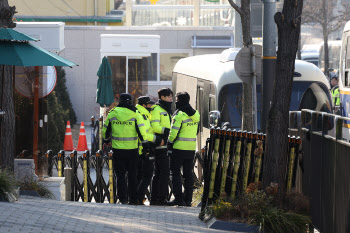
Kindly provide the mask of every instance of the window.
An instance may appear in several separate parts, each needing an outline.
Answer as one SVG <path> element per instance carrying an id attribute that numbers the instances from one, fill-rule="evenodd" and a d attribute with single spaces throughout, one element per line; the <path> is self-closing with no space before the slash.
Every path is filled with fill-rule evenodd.
<path id="1" fill-rule="evenodd" d="M 346 69 L 350 69 L 350 35 L 347 39 L 346 52 L 345 67 Z"/>
<path id="2" fill-rule="evenodd" d="M 310 82 L 294 82 L 292 92 L 290 107 L 290 111 L 296 111 L 305 108 L 311 109 L 317 111 L 331 112 L 331 108 L 330 105 L 331 101 L 331 97 L 325 85 L 321 83 Z M 219 110 L 222 116 L 222 122 L 230 122 L 230 126 L 235 129 L 241 129 L 242 90 L 242 86 L 241 82 L 236 84 L 230 84 L 223 87 L 220 92 L 219 97 Z M 261 85 L 257 85 L 257 111 L 258 109 L 257 120 L 258 128 L 260 128 L 260 121 L 262 105 L 261 100 Z"/>
<path id="3" fill-rule="evenodd" d="M 111 77 L 113 89 L 114 95 L 126 92 L 126 56 L 109 56 L 108 59 L 110 63 L 112 70 L 112 79 Z"/>
<path id="4" fill-rule="evenodd" d="M 185 58 L 188 57 L 188 53 L 161 53 L 160 56 L 160 81 L 172 81 L 172 72 L 176 64 L 181 58 Z"/>

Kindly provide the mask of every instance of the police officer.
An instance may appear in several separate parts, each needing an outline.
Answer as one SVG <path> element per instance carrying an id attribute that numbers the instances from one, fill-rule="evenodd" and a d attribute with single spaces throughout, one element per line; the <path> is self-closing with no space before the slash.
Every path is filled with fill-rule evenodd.
<path id="1" fill-rule="evenodd" d="M 120 94 L 120 100 L 118 106 L 110 111 L 105 121 L 102 131 L 105 142 L 110 142 L 111 140 L 113 151 L 113 169 L 115 170 L 117 178 L 117 195 L 120 203 L 124 204 L 128 203 L 128 197 L 129 199 L 129 204 L 138 204 L 136 195 L 137 189 L 137 170 L 139 153 L 138 152 L 138 139 L 140 139 L 144 148 L 148 150 L 148 144 L 146 131 L 141 114 L 137 110 L 132 104 L 132 99 L 131 95 L 127 93 Z M 128 185 L 126 185 L 126 171 L 128 174 Z M 126 190 L 128 186 L 128 191 Z"/>
<path id="2" fill-rule="evenodd" d="M 167 204 L 169 205 L 191 206 L 193 190 L 193 163 L 196 146 L 196 139 L 200 118 L 200 114 L 189 105 L 190 97 L 187 92 L 181 92 L 176 94 L 176 110 L 173 116 L 172 126 L 167 144 L 168 148 L 168 154 L 170 158 L 170 167 L 171 177 L 175 199 Z M 181 166 L 183 169 L 184 193 L 182 193 L 182 189 L 181 172 L 180 174 Z"/>
<path id="3" fill-rule="evenodd" d="M 338 78 L 337 76 L 333 76 L 331 79 L 331 84 L 332 88 L 331 91 L 333 99 L 333 102 L 334 106 L 338 106 L 340 105 L 339 90 L 338 82 Z"/>
<path id="4" fill-rule="evenodd" d="M 152 182 L 151 200 L 150 205 L 167 205 L 168 185 L 170 172 L 169 167 L 169 159 L 167 155 L 167 148 L 165 145 L 156 147 L 155 160 L 155 170 Z M 161 138 L 166 142 L 170 131 L 172 110 L 172 102 L 173 92 L 168 88 L 163 88 L 158 91 L 158 95 L 159 99 L 157 103 L 153 108 L 150 115 L 151 125 L 154 133 Z"/>
<path id="5" fill-rule="evenodd" d="M 154 135 L 153 131 L 151 127 L 149 118 L 151 107 L 154 103 L 148 96 L 142 96 L 138 98 L 138 103 L 136 106 L 137 110 L 139 111 L 143 118 L 147 133 L 147 137 L 150 144 L 150 148 L 149 153 L 142 150 L 142 146 L 140 146 L 139 151 L 140 156 L 142 160 L 139 167 L 139 175 L 140 181 L 138 186 L 137 195 L 138 200 L 139 204 L 143 204 L 144 199 L 146 191 L 148 187 L 151 183 L 152 178 L 154 169 L 155 147 L 164 145 L 164 141 L 158 136 Z"/>

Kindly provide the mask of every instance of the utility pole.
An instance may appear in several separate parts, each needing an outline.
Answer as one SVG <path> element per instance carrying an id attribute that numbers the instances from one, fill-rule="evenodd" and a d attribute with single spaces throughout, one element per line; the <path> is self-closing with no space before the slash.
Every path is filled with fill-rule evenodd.
<path id="1" fill-rule="evenodd" d="M 268 117 L 269 112 L 273 95 L 273 86 L 276 75 L 275 73 L 276 67 L 276 26 L 274 20 L 274 16 L 276 12 L 276 0 L 263 0 L 263 62 L 262 60 L 263 67 L 262 90 L 262 95 L 263 103 L 261 119 L 261 129 L 265 134 L 267 125 Z"/>
<path id="2" fill-rule="evenodd" d="M 241 18 L 240 14 L 236 11 L 234 11 L 234 47 L 237 48 L 241 48 L 243 47 L 243 43 L 242 30 Z M 234 0 L 235 3 L 239 6 L 241 6 L 241 0 Z"/>

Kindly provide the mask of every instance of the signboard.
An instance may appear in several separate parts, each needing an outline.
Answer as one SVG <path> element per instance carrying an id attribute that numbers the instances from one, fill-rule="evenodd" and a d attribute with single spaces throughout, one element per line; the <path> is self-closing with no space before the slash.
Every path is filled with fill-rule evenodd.
<path id="1" fill-rule="evenodd" d="M 245 47 L 240 50 L 236 56 L 234 64 L 235 70 L 236 73 L 241 80 L 246 83 L 251 83 L 252 75 L 251 65 L 252 63 L 251 61 L 252 57 L 250 48 L 246 47 Z M 262 68 L 262 46 L 258 45 L 253 45 L 255 48 L 255 54 L 256 74 L 257 81 L 256 82 L 257 84 L 261 84 Z"/>
<path id="2" fill-rule="evenodd" d="M 34 67 L 16 67 L 15 76 L 15 88 L 17 92 L 26 97 L 30 98 L 34 98 L 34 84 L 35 72 Z M 42 98 L 50 94 L 53 90 L 56 84 L 57 79 L 57 75 L 56 70 L 54 66 L 45 66 L 43 67 L 39 67 L 39 98 Z"/>

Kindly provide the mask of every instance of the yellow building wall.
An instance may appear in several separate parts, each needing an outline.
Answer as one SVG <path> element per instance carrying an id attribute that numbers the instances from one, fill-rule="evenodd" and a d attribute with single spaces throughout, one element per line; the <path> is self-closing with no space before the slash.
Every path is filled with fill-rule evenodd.
<path id="1" fill-rule="evenodd" d="M 95 8 L 95 2 L 97 2 L 97 16 L 106 16 L 106 6 L 109 3 L 114 0 L 44 0 L 8 0 L 9 6 L 16 6 L 17 15 L 30 16 L 65 16 L 63 17 L 72 16 L 94 16 Z"/>

